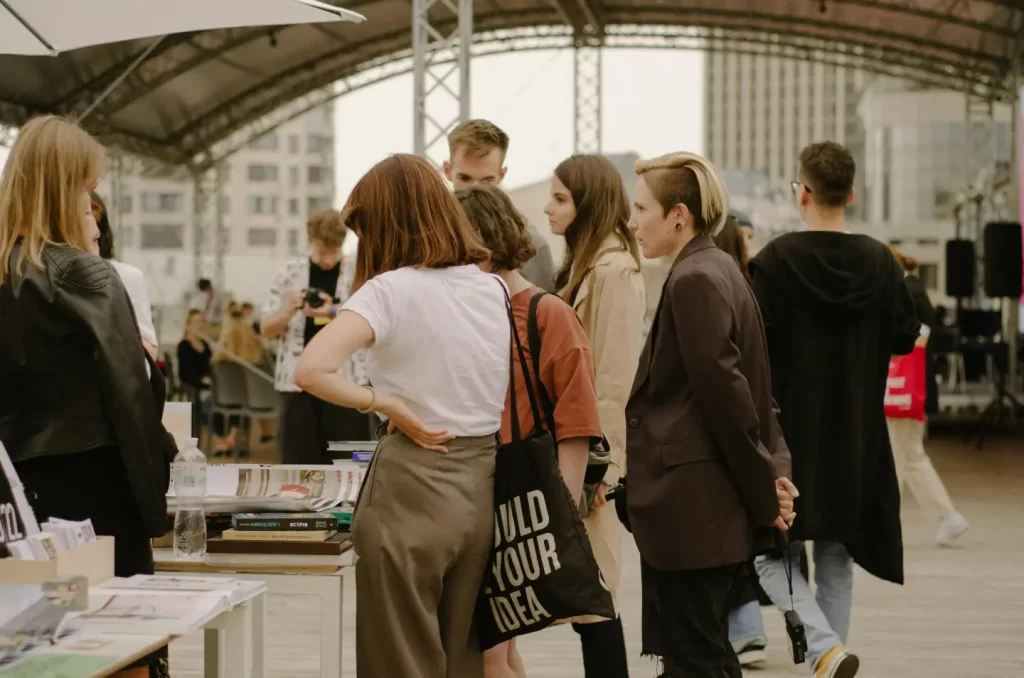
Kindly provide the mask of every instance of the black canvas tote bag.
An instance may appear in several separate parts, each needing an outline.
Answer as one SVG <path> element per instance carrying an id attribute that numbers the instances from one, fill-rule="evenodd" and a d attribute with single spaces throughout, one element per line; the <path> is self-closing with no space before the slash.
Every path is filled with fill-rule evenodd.
<path id="1" fill-rule="evenodd" d="M 487 649 L 518 636 L 541 630 L 561 619 L 587 615 L 615 618 L 611 594 L 603 580 L 576 504 L 565 485 L 558 468 L 553 422 L 549 418 L 545 429 L 541 411 L 506 293 L 506 302 L 512 337 L 510 350 L 511 440 L 498 443 L 495 476 L 495 532 L 491 558 L 476 610 L 481 647 Z M 527 437 L 522 436 L 516 399 L 514 361 L 517 355 L 521 366 L 535 425 L 535 431 Z"/>

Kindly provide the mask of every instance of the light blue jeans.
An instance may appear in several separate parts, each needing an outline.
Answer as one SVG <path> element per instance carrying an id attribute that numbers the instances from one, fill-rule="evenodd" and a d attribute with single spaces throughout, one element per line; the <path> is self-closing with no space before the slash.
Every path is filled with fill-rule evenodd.
<path id="1" fill-rule="evenodd" d="M 800 572 L 799 564 L 804 542 L 796 541 L 790 544 L 790 557 L 793 563 L 793 607 L 799 615 L 805 627 L 808 645 L 808 663 L 812 672 L 824 655 L 836 645 L 846 645 L 850 626 L 853 582 L 853 560 L 845 546 L 836 542 L 819 541 L 813 543 L 813 565 L 816 593 L 812 593 L 809 585 Z M 788 566 L 781 556 L 760 556 L 754 561 L 762 588 L 780 610 L 791 610 L 786 571 Z"/>
<path id="2" fill-rule="evenodd" d="M 747 645 L 757 641 L 759 646 L 764 647 L 767 642 L 759 600 L 754 600 L 735 607 L 730 611 L 728 620 L 729 628 L 729 638 L 734 650 L 738 653 L 744 649 Z"/>

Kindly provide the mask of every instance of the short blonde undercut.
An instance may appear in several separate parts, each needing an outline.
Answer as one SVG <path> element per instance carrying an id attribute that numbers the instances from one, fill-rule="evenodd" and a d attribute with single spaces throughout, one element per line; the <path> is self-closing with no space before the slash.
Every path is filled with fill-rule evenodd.
<path id="1" fill-rule="evenodd" d="M 685 205 L 693 217 L 695 233 L 705 235 L 714 235 L 721 229 L 727 216 L 728 204 L 728 190 L 716 167 L 701 155 L 688 152 L 674 152 L 650 159 L 636 161 L 635 173 L 643 178 L 666 214 L 679 203 Z"/>

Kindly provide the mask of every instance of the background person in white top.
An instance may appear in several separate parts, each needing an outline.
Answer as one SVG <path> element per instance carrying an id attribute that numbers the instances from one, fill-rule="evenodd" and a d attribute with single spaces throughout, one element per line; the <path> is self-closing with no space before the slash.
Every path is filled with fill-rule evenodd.
<path id="1" fill-rule="evenodd" d="M 100 233 L 99 254 L 112 265 L 119 275 L 131 301 L 143 346 L 154 360 L 158 360 L 158 341 L 152 315 L 151 301 L 143 272 L 135 267 L 115 259 L 114 239 L 105 204 L 99 195 L 94 191 L 90 194 L 92 211 Z"/>
<path id="2" fill-rule="evenodd" d="M 300 359 L 294 376 L 300 388 L 336 405 L 377 412 L 388 422 L 388 435 L 380 442 L 356 507 L 352 536 L 357 554 L 357 667 L 360 678 L 482 678 L 485 672 L 472 618 L 492 545 L 495 440 L 504 407 L 509 365 L 510 335 L 504 282 L 477 267 L 489 255 L 454 197 L 429 162 L 411 155 L 394 155 L 372 168 L 353 189 L 343 214 L 360 239 L 353 292 L 340 314 L 312 340 Z M 368 349 L 367 372 L 373 387 L 360 386 L 339 370 L 358 349 Z"/>

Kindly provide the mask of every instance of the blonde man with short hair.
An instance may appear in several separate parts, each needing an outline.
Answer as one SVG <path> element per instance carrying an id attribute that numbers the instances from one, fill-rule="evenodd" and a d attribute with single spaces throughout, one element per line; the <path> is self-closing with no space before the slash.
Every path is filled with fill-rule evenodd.
<path id="1" fill-rule="evenodd" d="M 277 276 L 261 314 L 260 334 L 263 338 L 278 341 L 274 386 L 282 395 L 282 410 L 278 437 L 283 460 L 287 463 L 330 463 L 327 447 L 329 442 L 340 440 L 368 440 L 371 436 L 371 418 L 353 409 L 336 406 L 302 391 L 295 383 L 294 373 L 300 355 L 315 335 L 333 319 L 349 296 L 356 269 L 355 258 L 342 255 L 342 246 L 348 230 L 339 211 L 329 209 L 313 213 L 306 224 L 310 253 L 293 258 Z M 346 376 L 357 383 L 366 384 L 363 351 L 355 354 L 345 367 Z"/>
<path id="2" fill-rule="evenodd" d="M 484 185 L 500 186 L 508 170 L 504 164 L 510 141 L 508 135 L 495 124 L 486 120 L 474 119 L 465 121 L 456 126 L 448 136 L 450 159 L 443 164 L 444 175 L 457 191 Z M 531 225 L 528 232 L 537 254 L 520 269 L 520 274 L 529 281 L 548 292 L 555 292 L 554 277 L 555 268 L 550 246 L 544 236 Z"/>

